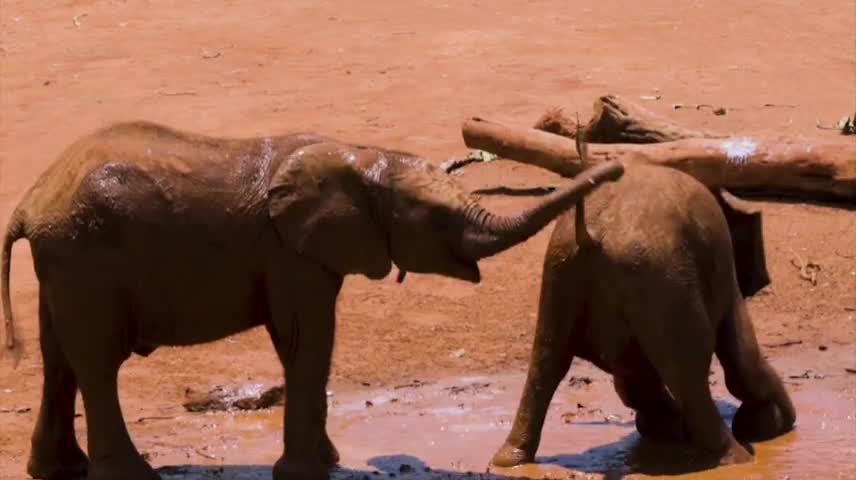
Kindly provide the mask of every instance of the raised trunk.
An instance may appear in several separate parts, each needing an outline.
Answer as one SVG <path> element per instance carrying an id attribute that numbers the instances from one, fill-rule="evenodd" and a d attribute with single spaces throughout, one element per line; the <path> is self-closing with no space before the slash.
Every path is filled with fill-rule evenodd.
<path id="1" fill-rule="evenodd" d="M 604 182 L 618 180 L 625 170 L 619 161 L 607 161 L 582 172 L 574 178 L 568 187 L 552 194 L 541 203 L 519 215 L 510 217 L 492 214 L 476 204 L 465 213 L 468 224 L 463 236 L 461 254 L 470 259 L 480 259 L 494 255 L 528 239 Z"/>

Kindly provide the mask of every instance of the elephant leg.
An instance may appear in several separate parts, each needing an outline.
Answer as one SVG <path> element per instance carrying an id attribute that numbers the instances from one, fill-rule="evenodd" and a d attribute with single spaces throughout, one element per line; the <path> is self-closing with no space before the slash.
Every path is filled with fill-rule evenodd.
<path id="1" fill-rule="evenodd" d="M 121 316 L 122 311 L 115 300 L 118 296 L 109 287 L 89 284 L 82 288 L 75 288 L 64 284 L 60 296 L 51 306 L 60 343 L 77 378 L 83 399 L 87 428 L 90 463 L 87 480 L 159 480 L 159 476 L 142 457 L 133 444 L 123 418 L 118 396 L 118 371 L 121 365 L 129 356 L 127 349 L 125 331 L 127 320 Z"/>
<path id="2" fill-rule="evenodd" d="M 615 370 L 614 375 L 614 384 L 616 392 L 626 407 L 634 410 L 636 414 L 635 420 L 637 431 L 644 437 L 655 441 L 682 442 L 687 441 L 686 427 L 678 405 L 665 388 L 662 380 L 653 367 L 646 359 L 637 357 L 634 368 L 630 371 Z"/>
<path id="3" fill-rule="evenodd" d="M 656 336 L 649 332 L 638 337 L 643 350 L 674 397 L 681 411 L 691 444 L 722 465 L 751 461 L 752 455 L 735 440 L 719 413 L 711 394 L 708 382 L 708 374 L 713 352 L 715 338 L 701 300 L 693 295 L 676 295 L 664 300 L 662 292 L 659 297 L 651 292 L 639 292 L 648 295 L 648 305 L 653 308 L 649 313 L 656 314 L 660 319 L 651 319 L 651 331 L 667 331 L 669 336 Z"/>
<path id="4" fill-rule="evenodd" d="M 575 318 L 581 309 L 576 308 L 583 300 L 581 291 L 566 292 L 554 274 L 546 274 L 542 285 L 539 315 L 526 380 L 516 413 L 512 428 L 503 445 L 493 456 L 491 464 L 501 467 L 510 467 L 533 461 L 540 443 L 543 426 L 550 403 L 559 384 L 569 370 L 573 357 L 570 339 Z"/>
<path id="5" fill-rule="evenodd" d="M 318 456 L 321 462 L 325 467 L 332 468 L 338 465 L 340 458 L 339 453 L 329 436 L 326 430 L 326 421 L 322 427 L 322 433 L 318 450 Z M 322 417 L 326 420 L 327 416 L 327 410 L 328 406 L 327 402 L 326 387 L 323 396 L 319 401 L 322 406 Z"/>
<path id="6" fill-rule="evenodd" d="M 40 335 L 40 348 L 43 360 L 43 374 L 44 378 L 41 402 L 37 421 L 31 440 L 32 448 L 27 467 L 28 474 L 35 479 L 73 478 L 86 476 L 89 464 L 89 460 L 78 444 L 74 429 L 75 401 L 78 389 L 77 380 L 64 354 L 60 348 L 47 302 L 42 293 L 39 305 Z"/>
<path id="7" fill-rule="evenodd" d="M 737 296 L 733 312 L 728 315 L 720 326 L 717 341 L 716 354 L 724 370 L 726 385 L 730 393 L 742 402 L 732 422 L 732 431 L 739 440 L 748 442 L 768 440 L 792 430 L 797 415 L 790 398 L 780 378 L 761 353 L 750 318 L 743 299 Z"/>
<path id="8" fill-rule="evenodd" d="M 318 457 L 323 465 L 329 467 L 333 467 L 337 466 L 340 459 L 339 453 L 329 436 L 326 430 L 326 424 L 319 444 L 318 453 Z M 276 348 L 277 353 L 281 362 L 285 365 L 287 361 L 287 349 L 282 347 L 285 339 L 269 324 L 268 331 Z M 323 408 L 322 415 L 326 419 L 327 413 L 327 397 L 325 391 L 323 397 L 319 401 Z"/>
<path id="9" fill-rule="evenodd" d="M 315 269 L 311 269 L 299 276 L 300 285 L 291 285 L 292 297 L 298 305 L 280 306 L 278 301 L 273 301 L 271 322 L 279 355 L 283 358 L 286 378 L 284 420 L 284 453 L 274 465 L 273 480 L 326 480 L 329 476 L 329 469 L 338 462 L 338 454 L 325 431 L 327 408 L 326 388 L 329 376 L 335 331 L 335 305 L 342 279 L 329 273 Z"/>

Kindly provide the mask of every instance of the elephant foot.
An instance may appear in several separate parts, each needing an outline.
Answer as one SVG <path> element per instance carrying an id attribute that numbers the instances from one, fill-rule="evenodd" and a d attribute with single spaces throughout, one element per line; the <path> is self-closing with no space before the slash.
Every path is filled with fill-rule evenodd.
<path id="1" fill-rule="evenodd" d="M 795 416 L 792 409 L 782 409 L 777 402 L 769 402 L 751 405 L 744 402 L 738 409 L 732 423 L 732 431 L 735 437 L 742 442 L 765 441 L 786 433 L 792 429 L 795 421 Z"/>
<path id="2" fill-rule="evenodd" d="M 76 443 L 76 441 L 58 450 L 40 446 L 36 440 L 27 464 L 27 472 L 32 478 L 42 480 L 53 480 L 82 478 L 86 477 L 89 467 L 89 459 Z"/>
<path id="3" fill-rule="evenodd" d="M 506 468 L 518 466 L 526 463 L 530 463 L 534 461 L 534 453 L 527 452 L 524 450 L 506 443 L 494 455 L 490 464 L 500 467 Z"/>
<path id="4" fill-rule="evenodd" d="M 754 459 L 753 455 L 748 450 L 738 443 L 734 442 L 729 448 L 724 455 L 720 457 L 719 465 L 724 466 L 752 462 Z"/>
<path id="5" fill-rule="evenodd" d="M 657 442 L 682 443 L 688 441 L 688 435 L 686 426 L 681 416 L 677 414 L 665 415 L 654 415 L 645 412 L 637 411 L 635 423 L 637 430 L 642 437 Z"/>
<path id="6" fill-rule="evenodd" d="M 340 456 L 338 451 L 330 439 L 328 435 L 325 434 L 322 438 L 319 450 L 319 459 L 322 465 L 329 467 L 333 467 L 337 466 L 340 460 Z"/>
<path id="7" fill-rule="evenodd" d="M 272 480 L 329 480 L 330 476 L 328 467 L 319 462 L 306 463 L 302 462 L 288 461 L 281 457 L 275 464 L 273 468 Z"/>
<path id="8" fill-rule="evenodd" d="M 161 478 L 149 464 L 139 455 L 128 456 L 128 457 L 104 459 L 92 462 L 89 469 L 87 480 L 160 480 Z"/>

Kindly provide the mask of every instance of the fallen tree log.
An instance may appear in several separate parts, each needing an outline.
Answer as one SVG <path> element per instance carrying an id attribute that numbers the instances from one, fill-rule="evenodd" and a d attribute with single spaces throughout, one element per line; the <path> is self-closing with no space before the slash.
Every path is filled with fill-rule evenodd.
<path id="1" fill-rule="evenodd" d="M 594 114 L 584 129 L 588 143 L 656 143 L 691 138 L 727 138 L 724 134 L 686 128 L 676 124 L 638 105 L 626 101 L 615 95 L 605 95 L 594 101 Z M 538 120 L 532 128 L 569 138 L 575 139 L 579 122 L 566 116 L 562 108 L 548 109 Z M 450 173 L 483 160 L 478 156 L 471 155 L 464 158 L 450 160 L 442 165 L 443 169 Z M 558 166 L 538 165 L 543 168 L 553 169 L 562 167 Z"/>
<path id="2" fill-rule="evenodd" d="M 594 101 L 592 118 L 584 127 L 588 143 L 625 143 L 636 144 L 659 143 L 691 138 L 728 138 L 725 134 L 702 130 L 686 128 L 634 103 L 628 102 L 616 95 L 605 95 Z M 566 116 L 561 108 L 553 108 L 544 113 L 538 120 L 533 128 L 569 138 L 575 138 L 577 121 Z"/>
<path id="3" fill-rule="evenodd" d="M 646 163 L 670 167 L 686 172 L 711 188 L 725 188 L 737 193 L 767 195 L 836 202 L 856 206 L 856 142 L 811 141 L 786 137 L 733 137 L 729 138 L 689 138 L 659 143 L 638 144 L 618 143 L 606 144 L 588 143 L 588 160 L 594 162 L 617 159 L 626 165 Z M 466 147 L 488 151 L 501 157 L 547 169 L 566 177 L 573 177 L 583 169 L 573 140 L 537 129 L 507 126 L 475 117 L 464 122 L 462 132 Z"/>

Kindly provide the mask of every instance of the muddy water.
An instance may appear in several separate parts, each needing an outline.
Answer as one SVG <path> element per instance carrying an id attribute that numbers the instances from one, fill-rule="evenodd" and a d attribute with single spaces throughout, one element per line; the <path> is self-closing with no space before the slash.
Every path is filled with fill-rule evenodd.
<path id="1" fill-rule="evenodd" d="M 331 395 L 329 430 L 341 453 L 343 467 L 334 474 L 334 478 L 384 478 L 426 479 L 476 476 L 480 477 L 581 478 L 641 478 L 666 474 L 695 479 L 796 479 L 801 478 L 856 479 L 856 375 L 847 374 L 839 361 L 828 356 L 826 362 L 789 360 L 792 366 L 781 367 L 798 410 L 798 425 L 795 431 L 774 440 L 753 445 L 756 453 L 754 463 L 696 471 L 686 466 L 687 452 L 678 447 L 645 444 L 635 431 L 632 412 L 620 405 L 609 378 L 586 363 L 576 363 L 551 404 L 537 463 L 513 469 L 487 469 L 488 460 L 507 434 L 524 378 L 521 374 L 492 377 L 451 378 L 427 384 Z M 281 407 L 266 411 L 241 413 L 191 414 L 151 427 L 154 438 L 140 431 L 137 437 L 154 465 L 193 465 L 189 467 L 165 467 L 160 471 L 165 480 L 231 479 L 269 479 L 271 463 L 278 457 L 281 447 Z M 729 422 L 738 405 L 726 392 L 718 367 L 711 378 L 722 416 Z"/>

